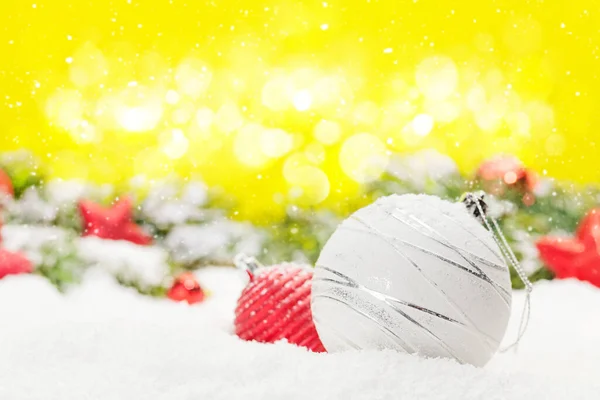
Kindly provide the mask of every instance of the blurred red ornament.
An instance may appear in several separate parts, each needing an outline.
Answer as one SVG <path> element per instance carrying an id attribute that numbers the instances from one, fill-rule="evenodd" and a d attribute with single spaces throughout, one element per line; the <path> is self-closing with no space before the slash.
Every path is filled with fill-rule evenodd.
<path id="1" fill-rule="evenodd" d="M 130 199 L 126 197 L 116 202 L 111 208 L 106 208 L 90 201 L 85 200 L 79 201 L 79 208 L 84 224 L 84 229 L 83 236 L 96 236 L 104 239 L 119 240 L 124 240 L 143 245 L 147 245 L 152 242 L 152 238 L 147 234 L 136 224 L 132 220 L 132 203 Z"/>
<path id="2" fill-rule="evenodd" d="M 505 185 L 509 186 L 522 185 L 528 191 L 534 190 L 538 182 L 537 175 L 532 171 L 525 168 L 521 162 L 516 157 L 508 156 L 498 156 L 483 162 L 480 166 L 477 172 L 477 176 L 485 181 L 499 181 Z"/>
<path id="3" fill-rule="evenodd" d="M 576 278 L 580 280 L 587 281 L 600 288 L 600 207 L 590 211 L 579 225 L 575 238 L 569 238 L 547 237 L 541 238 L 536 244 L 540 254 L 540 258 L 544 261 L 550 270 L 554 272 L 557 278 Z"/>
<path id="4" fill-rule="evenodd" d="M 195 277 L 192 273 L 185 273 L 176 278 L 176 279 L 172 286 L 167 293 L 167 297 L 175 301 L 185 301 L 189 304 L 201 303 L 205 298 L 205 294 Z"/>
<path id="5" fill-rule="evenodd" d="M 271 343 L 284 339 L 293 344 L 307 348 L 315 352 L 325 352 L 313 322 L 310 304 L 311 289 L 313 272 L 309 268 L 291 264 L 287 264 L 258 269 L 258 264 L 251 257 L 244 260 L 236 262 L 237 265 L 247 269 L 250 277 L 250 281 L 238 300 L 235 312 L 235 332 L 241 339 L 266 343 Z"/>
<path id="6" fill-rule="evenodd" d="M 31 273 L 33 270 L 33 266 L 31 262 L 23 254 L 11 252 L 5 249 L 0 249 L 0 279 L 1 279 L 8 275 L 20 274 L 27 273 Z"/>
<path id="7" fill-rule="evenodd" d="M 5 170 L 0 169 L 0 192 L 1 192 L 8 195 L 12 197 L 14 196 L 14 188 L 12 182 L 10 178 L 4 171 Z"/>
<path id="8" fill-rule="evenodd" d="M 524 192 L 522 200 L 526 206 L 532 206 L 535 202 L 535 197 L 532 193 L 538 184 L 538 177 L 534 172 L 524 167 L 520 160 L 515 157 L 509 156 L 499 156 L 490 159 L 482 163 L 477 172 L 477 177 L 483 181 L 484 189 L 488 192 L 497 195 L 501 195 L 505 191 L 507 187 L 516 188 Z"/>

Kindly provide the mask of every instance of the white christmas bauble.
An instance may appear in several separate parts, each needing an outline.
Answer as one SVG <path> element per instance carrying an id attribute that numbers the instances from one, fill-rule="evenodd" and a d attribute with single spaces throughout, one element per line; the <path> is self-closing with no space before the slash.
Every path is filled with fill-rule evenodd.
<path id="1" fill-rule="evenodd" d="M 352 349 L 374 349 L 391 348 L 428 357 L 446 357 L 478 366 L 485 365 L 497 350 L 506 330 L 511 308 L 511 286 L 509 272 L 501 253 L 491 234 L 467 210 L 464 204 L 447 202 L 433 196 L 419 195 L 393 195 L 381 199 L 353 214 L 339 226 L 324 247 L 317 262 L 313 278 L 311 304 L 314 321 L 319 335 L 328 353 Z"/>

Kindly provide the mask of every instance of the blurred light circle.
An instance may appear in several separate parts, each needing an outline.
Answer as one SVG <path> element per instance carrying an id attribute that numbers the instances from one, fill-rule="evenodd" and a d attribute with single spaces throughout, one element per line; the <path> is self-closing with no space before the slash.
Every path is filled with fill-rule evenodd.
<path id="1" fill-rule="evenodd" d="M 241 127 L 244 123 L 244 119 L 238 108 L 236 104 L 232 102 L 227 102 L 220 107 L 214 119 L 215 124 L 219 130 L 225 133 L 230 133 Z"/>
<path id="2" fill-rule="evenodd" d="M 197 126 L 203 131 L 209 130 L 212 124 L 215 117 L 215 114 L 210 108 L 204 107 L 197 110 L 195 118 Z"/>
<path id="3" fill-rule="evenodd" d="M 509 185 L 516 183 L 518 177 L 516 173 L 514 171 L 510 171 L 505 173 L 503 178 L 505 183 Z"/>
<path id="4" fill-rule="evenodd" d="M 345 174 L 354 180 L 360 183 L 365 183 L 377 179 L 384 172 L 388 162 L 389 157 L 384 143 L 377 137 L 373 135 L 365 133 L 361 133 L 352 136 L 345 140 L 342 146 L 339 156 L 340 165 Z"/>
<path id="5" fill-rule="evenodd" d="M 68 129 L 72 126 L 74 121 L 79 121 L 82 119 L 84 111 L 84 102 L 81 93 L 76 90 L 58 90 L 47 100 L 46 107 L 46 113 L 50 120 L 57 124 L 60 127 L 64 129 Z"/>
<path id="6" fill-rule="evenodd" d="M 190 102 L 184 102 L 178 106 L 172 113 L 171 118 L 174 124 L 181 125 L 188 123 L 192 117 L 194 110 L 194 105 Z"/>
<path id="7" fill-rule="evenodd" d="M 154 178 L 164 176 L 168 171 L 168 167 L 166 163 L 166 154 L 158 148 L 148 148 L 143 150 L 136 155 L 133 163 L 134 175 L 148 176 Z"/>
<path id="8" fill-rule="evenodd" d="M 269 161 L 269 157 L 264 153 L 261 147 L 261 141 L 264 129 L 261 125 L 254 123 L 250 123 L 243 126 L 237 133 L 234 142 L 234 153 L 237 159 L 243 164 L 250 167 L 261 167 Z"/>
<path id="9" fill-rule="evenodd" d="M 475 115 L 475 121 L 478 127 L 482 130 L 486 132 L 492 133 L 497 131 L 500 127 L 502 122 L 502 114 L 496 109 L 491 106 L 487 105 L 482 109 L 478 111 Z"/>
<path id="10" fill-rule="evenodd" d="M 165 101 L 169 104 L 174 105 L 178 103 L 180 99 L 180 96 L 178 92 L 174 90 L 168 90 L 165 96 Z"/>
<path id="11" fill-rule="evenodd" d="M 121 127 L 130 132 L 144 132 L 153 129 L 158 123 L 162 116 L 162 108 L 158 113 L 156 107 L 149 108 L 149 107 L 138 106 L 134 107 L 124 107 L 116 111 L 116 116 L 117 120 Z"/>
<path id="12" fill-rule="evenodd" d="M 261 97 L 262 104 L 273 111 L 285 111 L 289 106 L 289 94 L 291 91 L 291 84 L 283 77 L 277 77 L 268 81 L 262 88 Z"/>
<path id="13" fill-rule="evenodd" d="M 278 158 L 285 155 L 292 149 L 293 143 L 293 137 L 281 129 L 265 129 L 262 133 L 260 139 L 260 144 L 262 152 L 269 157 Z"/>
<path id="14" fill-rule="evenodd" d="M 506 121 L 511 131 L 512 132 L 518 135 L 525 136 L 529 136 L 530 132 L 531 124 L 529 116 L 523 112 L 518 112 L 510 114 L 506 117 Z"/>
<path id="15" fill-rule="evenodd" d="M 505 80 L 503 72 L 497 68 L 491 68 L 481 75 L 478 80 L 480 80 L 487 91 L 489 93 L 496 95 L 500 94 L 505 88 L 504 84 Z"/>
<path id="16" fill-rule="evenodd" d="M 400 102 L 396 102 L 389 104 L 383 109 L 381 125 L 381 130 L 388 131 L 395 130 L 402 126 L 406 125 L 410 120 L 415 111 L 415 107 L 410 101 L 404 101 Z"/>
<path id="17" fill-rule="evenodd" d="M 434 120 L 443 123 L 448 123 L 454 120 L 459 117 L 461 111 L 460 106 L 450 99 L 443 101 L 436 101 L 426 102 L 425 106 L 425 110 L 427 114 L 431 116 Z"/>
<path id="18" fill-rule="evenodd" d="M 105 119 L 105 124 L 104 128 L 109 129 L 119 128 L 124 129 L 130 132 L 144 132 L 154 129 L 162 119 L 164 100 L 162 90 L 159 90 L 137 84 L 125 88 L 120 91 L 114 96 L 106 95 L 101 98 L 99 103 L 97 112 L 99 111 L 107 117 L 112 116 L 113 121 Z M 110 126 L 112 121 L 113 125 L 116 121 L 117 126 Z"/>
<path id="19" fill-rule="evenodd" d="M 406 81 L 402 75 L 394 76 L 391 80 L 390 86 L 392 90 L 395 94 L 397 94 L 401 95 L 405 93 L 409 86 Z"/>
<path id="20" fill-rule="evenodd" d="M 311 162 L 308 158 L 304 152 L 298 152 L 292 154 L 287 157 L 283 165 L 283 169 L 282 170 L 284 178 L 288 181 L 294 181 L 296 171 L 300 168 L 304 166 L 311 165 Z"/>
<path id="21" fill-rule="evenodd" d="M 326 107 L 327 106 L 339 102 L 342 96 L 339 79 L 332 77 L 323 77 L 314 82 L 311 88 L 313 94 L 313 101 L 316 106 Z"/>
<path id="22" fill-rule="evenodd" d="M 291 201 L 297 204 L 304 205 L 315 205 L 323 201 L 328 197 L 330 189 L 329 179 L 325 173 L 317 167 L 309 165 L 304 165 L 296 169 L 293 175 L 293 179 L 287 181 L 290 185 L 289 196 Z"/>
<path id="23" fill-rule="evenodd" d="M 301 112 L 306 111 L 310 109 L 313 101 L 311 92 L 306 89 L 298 91 L 293 95 L 293 104 L 296 109 Z"/>
<path id="24" fill-rule="evenodd" d="M 419 136 L 427 136 L 432 130 L 434 126 L 434 121 L 433 117 L 427 114 L 419 114 L 414 117 L 412 124 L 413 132 Z"/>
<path id="25" fill-rule="evenodd" d="M 540 101 L 534 101 L 525 105 L 525 109 L 530 119 L 530 122 L 538 131 L 543 132 L 546 130 L 550 130 L 554 128 L 554 110 L 550 105 Z"/>
<path id="26" fill-rule="evenodd" d="M 314 131 L 314 137 L 320 142 L 327 145 L 331 145 L 337 142 L 341 136 L 341 129 L 340 124 L 334 121 L 322 120 L 315 125 Z"/>
<path id="27" fill-rule="evenodd" d="M 179 92 L 195 99 L 199 97 L 207 91 L 212 80 L 212 73 L 204 62 L 195 58 L 189 58 L 182 61 L 177 68 L 175 72 L 175 79 Z"/>
<path id="28" fill-rule="evenodd" d="M 486 103 L 486 93 L 484 88 L 480 85 L 476 85 L 470 89 L 467 93 L 466 100 L 467 108 L 472 111 L 478 111 L 485 107 Z"/>
<path id="29" fill-rule="evenodd" d="M 91 124 L 86 120 L 79 121 L 75 121 L 69 132 L 74 141 L 79 144 L 82 144 L 98 142 L 101 140 L 101 133 L 95 126 Z"/>
<path id="30" fill-rule="evenodd" d="M 442 100 L 448 97 L 456 90 L 458 82 L 458 72 L 455 64 L 450 58 L 443 56 L 434 56 L 424 60 L 417 66 L 416 73 L 416 82 L 419 89 L 425 97 L 437 100 Z"/>
<path id="31" fill-rule="evenodd" d="M 317 142 L 312 142 L 305 147 L 304 152 L 308 160 L 314 164 L 320 164 L 325 161 L 326 155 L 325 149 L 323 145 Z"/>
<path id="32" fill-rule="evenodd" d="M 355 106 L 353 113 L 353 118 L 355 123 L 359 124 L 370 125 L 375 125 L 379 116 L 380 112 L 379 108 L 374 102 L 370 101 L 363 101 Z"/>
<path id="33" fill-rule="evenodd" d="M 183 131 L 180 129 L 173 129 L 166 132 L 159 137 L 160 146 L 162 150 L 168 158 L 173 159 L 178 159 L 182 157 L 188 152 L 189 142 Z"/>
<path id="34" fill-rule="evenodd" d="M 354 97 L 353 91 L 345 77 L 333 75 L 324 77 L 318 79 L 311 85 L 312 105 L 313 108 L 320 108 L 320 112 L 325 113 L 322 115 L 333 115 L 342 114 L 350 110 Z"/>
<path id="35" fill-rule="evenodd" d="M 95 84 L 99 82 L 108 75 L 109 66 L 101 50 L 94 46 L 94 44 L 88 42 L 81 47 L 75 54 L 69 67 L 69 76 L 72 83 L 78 87 L 86 87 Z"/>

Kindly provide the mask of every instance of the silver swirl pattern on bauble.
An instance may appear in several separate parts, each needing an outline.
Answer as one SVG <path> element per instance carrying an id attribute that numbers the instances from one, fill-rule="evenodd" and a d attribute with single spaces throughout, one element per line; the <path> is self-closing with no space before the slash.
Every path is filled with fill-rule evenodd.
<path id="1" fill-rule="evenodd" d="M 506 329 L 511 305 L 510 281 L 506 265 L 497 246 L 486 230 L 465 210 L 431 196 L 417 196 L 405 195 L 385 199 L 358 211 L 341 224 L 325 246 L 317 263 L 313 283 L 312 306 L 316 327 L 327 350 L 333 352 L 348 349 L 373 349 L 390 348 L 431 357 L 451 357 L 462 363 L 484 365 L 497 350 Z"/>

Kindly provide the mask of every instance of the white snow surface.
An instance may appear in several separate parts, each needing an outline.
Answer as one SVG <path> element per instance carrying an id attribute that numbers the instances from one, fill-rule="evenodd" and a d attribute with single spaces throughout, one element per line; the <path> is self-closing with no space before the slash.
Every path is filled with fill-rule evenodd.
<path id="1" fill-rule="evenodd" d="M 118 285 L 105 270 L 91 269 L 81 285 L 62 296 L 40 276 L 9 276 L 0 282 L 0 400 L 88 400 L 175 399 L 179 400 L 260 399 L 426 399 L 597 399 L 599 395 L 600 339 L 600 289 L 578 281 L 558 281 L 537 283 L 533 293 L 531 322 L 517 352 L 500 353 L 483 369 L 441 359 L 426 359 L 390 351 L 353 351 L 337 354 L 315 354 L 282 342 L 272 345 L 243 342 L 232 334 L 235 302 L 244 284 L 244 274 L 228 268 L 207 268 L 197 273 L 199 282 L 212 293 L 206 302 L 192 306 L 167 300 L 145 297 Z M 523 298 L 519 292 L 515 296 L 513 316 L 505 342 L 513 340 L 518 325 Z"/>

